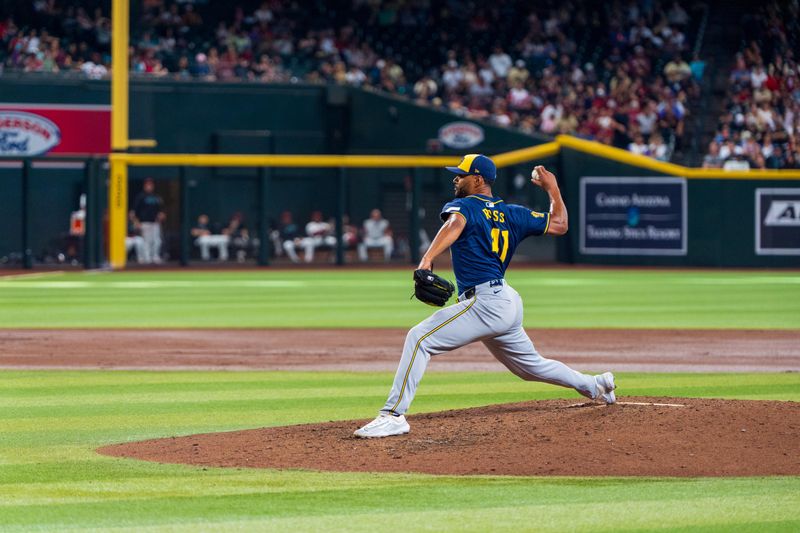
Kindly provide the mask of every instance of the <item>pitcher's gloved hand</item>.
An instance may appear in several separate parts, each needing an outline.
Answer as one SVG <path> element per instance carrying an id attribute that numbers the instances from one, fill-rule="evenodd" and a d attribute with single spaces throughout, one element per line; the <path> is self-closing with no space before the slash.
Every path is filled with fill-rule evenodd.
<path id="1" fill-rule="evenodd" d="M 417 299 L 429 305 L 440 307 L 444 306 L 451 297 L 455 291 L 455 287 L 451 282 L 444 278 L 435 274 L 431 270 L 419 269 L 414 272 L 415 290 L 415 295 Z"/>

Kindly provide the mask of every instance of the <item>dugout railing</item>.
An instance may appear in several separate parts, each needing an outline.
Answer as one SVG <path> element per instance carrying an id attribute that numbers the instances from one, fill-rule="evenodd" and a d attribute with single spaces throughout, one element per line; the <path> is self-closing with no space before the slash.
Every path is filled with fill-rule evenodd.
<path id="1" fill-rule="evenodd" d="M 18 232 L 22 246 L 22 266 L 31 269 L 34 263 L 31 247 L 31 207 L 37 199 L 31 197 L 29 186 L 31 170 L 39 166 L 79 165 L 83 172 L 86 196 L 85 240 L 81 251 L 85 268 L 94 268 L 103 264 L 103 213 L 106 170 L 115 163 L 125 167 L 125 189 L 122 195 L 109 186 L 108 206 L 121 201 L 122 216 L 127 218 L 127 168 L 175 168 L 180 193 L 179 212 L 179 248 L 178 259 L 181 265 L 189 265 L 191 252 L 188 169 L 194 167 L 255 169 L 259 206 L 256 224 L 260 243 L 257 260 L 259 265 L 269 265 L 267 207 L 273 173 L 280 168 L 308 169 L 325 168 L 335 172 L 337 245 L 335 252 L 335 264 L 345 264 L 342 236 L 342 220 L 345 213 L 345 189 L 354 169 L 404 169 L 410 178 L 410 201 L 408 216 L 410 260 L 417 263 L 419 256 L 418 238 L 420 221 L 417 215 L 420 203 L 420 171 L 456 164 L 459 158 L 450 156 L 300 155 L 166 154 L 146 153 L 116 153 L 109 156 L 85 157 L 51 156 L 3 159 L 2 166 L 13 166 L 19 170 L 22 184 L 22 208 Z M 546 160 L 557 169 L 571 212 L 578 215 L 576 185 L 581 176 L 587 173 L 586 167 L 596 171 L 595 161 L 603 163 L 605 175 L 659 175 L 685 178 L 691 182 L 723 184 L 732 180 L 730 190 L 736 182 L 748 182 L 755 187 L 784 186 L 797 187 L 800 182 L 800 170 L 745 170 L 732 171 L 691 168 L 656 160 L 592 142 L 568 136 L 558 136 L 553 142 L 493 156 L 499 169 L 511 169 L 516 166 Z M 584 262 L 587 258 L 579 254 L 575 242 L 560 246 L 558 259 L 565 262 Z M 719 205 L 716 210 L 753 208 L 749 205 Z M 713 257 L 694 262 L 691 258 L 681 264 L 714 264 Z M 108 233 L 109 248 L 115 246 L 114 235 Z M 117 236 L 116 246 L 125 247 Z M 708 184 L 694 189 L 709 189 Z M 718 264 L 733 264 L 721 259 Z M 511 177 L 501 170 L 500 176 Z M 573 215 L 573 220 L 579 224 L 579 218 Z"/>
<path id="2" fill-rule="evenodd" d="M 189 205 L 186 169 L 190 167 L 231 168 L 256 168 L 258 175 L 258 238 L 261 244 L 268 242 L 268 202 L 273 171 L 279 168 L 320 168 L 335 169 L 337 177 L 335 218 L 336 235 L 335 264 L 342 265 L 345 261 L 345 249 L 342 236 L 348 171 L 355 169 L 402 169 L 406 171 L 410 181 L 410 203 L 408 211 L 408 228 L 409 259 L 413 264 L 419 261 L 419 236 L 420 224 L 419 213 L 421 190 L 421 180 L 418 174 L 421 169 L 441 169 L 446 166 L 458 164 L 460 158 L 451 156 L 356 155 L 258 155 L 220 154 L 131 154 L 124 153 L 109 155 L 110 164 L 121 164 L 127 167 L 173 167 L 177 169 L 181 192 L 180 211 L 181 223 L 180 264 L 188 265 L 191 246 L 189 239 Z M 560 148 L 556 142 L 542 145 L 500 154 L 495 159 L 499 169 L 530 161 L 555 156 Z M 269 265 L 269 248 L 262 244 L 258 252 L 258 265 Z"/>

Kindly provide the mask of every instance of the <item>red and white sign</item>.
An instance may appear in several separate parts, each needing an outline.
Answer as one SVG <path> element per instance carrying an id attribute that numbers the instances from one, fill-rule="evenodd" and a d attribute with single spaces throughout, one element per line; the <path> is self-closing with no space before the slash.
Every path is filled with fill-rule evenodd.
<path id="1" fill-rule="evenodd" d="M 110 149 L 111 107 L 104 105 L 36 104 L 22 104 L 0 103 L 0 156 L 36 156 L 46 154 L 108 154 Z"/>
<path id="2" fill-rule="evenodd" d="M 462 149 L 471 148 L 483 142 L 484 138 L 484 132 L 482 128 L 476 124 L 469 122 L 460 121 L 446 124 L 439 129 L 438 134 L 438 138 L 445 146 L 456 149 Z"/>

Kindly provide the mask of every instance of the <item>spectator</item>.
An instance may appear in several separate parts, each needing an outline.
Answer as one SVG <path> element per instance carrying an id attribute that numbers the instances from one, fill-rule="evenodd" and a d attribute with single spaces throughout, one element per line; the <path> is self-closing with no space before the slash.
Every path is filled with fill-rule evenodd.
<path id="1" fill-rule="evenodd" d="M 209 221 L 209 217 L 205 214 L 200 214 L 195 225 L 191 230 L 191 236 L 195 238 L 194 244 L 199 247 L 201 252 L 201 260 L 208 261 L 211 259 L 210 250 L 213 247 L 217 248 L 217 256 L 220 261 L 228 261 L 228 247 L 230 239 L 230 235 L 217 231 L 213 231 Z"/>
<path id="2" fill-rule="evenodd" d="M 698 83 L 702 82 L 706 65 L 706 62 L 701 59 L 698 54 L 694 54 L 693 58 L 690 64 L 690 68 L 692 75 L 693 79 Z"/>
<path id="3" fill-rule="evenodd" d="M 670 83 L 677 84 L 680 88 L 680 84 L 685 81 L 691 76 L 692 72 L 690 65 L 677 53 L 670 62 L 668 62 L 664 68 L 664 74 Z"/>
<path id="4" fill-rule="evenodd" d="M 627 147 L 628 151 L 640 155 L 650 155 L 650 149 L 644 138 L 641 134 L 637 134 L 631 143 Z"/>
<path id="5" fill-rule="evenodd" d="M 779 169 L 788 167 L 782 157 L 783 152 L 780 146 L 774 146 L 769 155 L 765 157 L 765 162 L 764 167 L 768 169 Z"/>
<path id="6" fill-rule="evenodd" d="M 513 64 L 510 56 L 505 52 L 501 46 L 495 46 L 492 54 L 488 57 L 489 64 L 494 74 L 498 78 L 506 78 Z"/>
<path id="7" fill-rule="evenodd" d="M 163 211 L 163 199 L 155 193 L 155 187 L 153 178 L 146 178 L 143 185 L 143 189 L 135 199 L 132 214 L 136 225 L 140 228 L 143 241 L 142 254 L 138 258 L 140 263 L 147 264 L 158 264 L 162 263 L 161 252 L 162 237 L 161 224 L 167 217 Z"/>
<path id="8" fill-rule="evenodd" d="M 368 249 L 373 248 L 382 248 L 384 253 L 384 261 L 390 261 L 394 247 L 394 242 L 389 221 L 383 218 L 381 211 L 378 209 L 373 209 L 370 213 L 370 217 L 363 222 L 363 240 L 358 246 L 359 259 L 362 261 L 368 261 Z"/>
<path id="9" fill-rule="evenodd" d="M 712 141 L 709 144 L 709 153 L 704 157 L 702 165 L 703 168 L 721 168 L 723 163 L 723 159 L 720 155 L 720 149 L 719 145 L 716 141 Z"/>
<path id="10" fill-rule="evenodd" d="M 508 73 L 507 80 L 508 84 L 511 85 L 518 83 L 523 84 L 527 81 L 530 76 L 529 72 L 525 66 L 525 61 L 519 58 L 510 69 Z"/>
<path id="11" fill-rule="evenodd" d="M 442 82 L 446 91 L 454 91 L 459 87 L 463 80 L 463 72 L 458 67 L 456 60 L 449 60 L 444 69 L 442 76 Z"/>
<path id="12" fill-rule="evenodd" d="M 667 161 L 667 152 L 668 148 L 660 134 L 656 133 L 651 135 L 650 142 L 648 147 L 649 155 L 659 160 L 663 161 Z"/>
<path id="13" fill-rule="evenodd" d="M 638 128 L 641 133 L 646 136 L 650 135 L 655 131 L 658 119 L 658 105 L 654 100 L 649 100 L 646 104 L 644 110 L 636 114 L 636 120 L 638 124 Z"/>
<path id="14" fill-rule="evenodd" d="M 761 88 L 766 81 L 768 77 L 763 65 L 757 63 L 751 71 L 750 76 L 750 81 L 751 85 L 754 90 Z"/>

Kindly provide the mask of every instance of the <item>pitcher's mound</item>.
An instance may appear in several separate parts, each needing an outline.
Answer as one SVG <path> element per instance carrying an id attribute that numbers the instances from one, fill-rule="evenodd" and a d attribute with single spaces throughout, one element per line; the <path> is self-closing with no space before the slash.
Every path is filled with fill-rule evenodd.
<path id="1" fill-rule="evenodd" d="M 735 476 L 800 474 L 800 403 L 672 398 L 625 398 L 612 406 L 564 400 L 527 402 L 408 416 L 412 431 L 409 435 L 367 440 L 355 439 L 351 433 L 367 420 L 300 425 L 160 439 L 109 446 L 97 450 L 102 454 L 169 463 L 227 467 L 292 468 L 337 471 L 414 472 L 435 474 L 548 475 L 579 476 Z"/>

